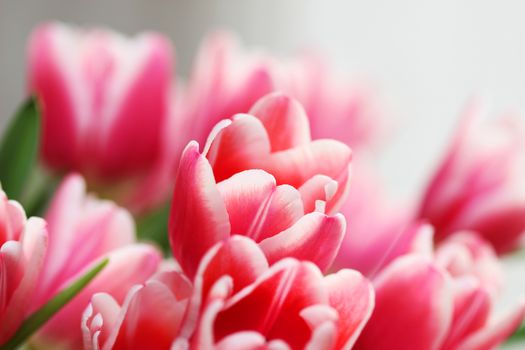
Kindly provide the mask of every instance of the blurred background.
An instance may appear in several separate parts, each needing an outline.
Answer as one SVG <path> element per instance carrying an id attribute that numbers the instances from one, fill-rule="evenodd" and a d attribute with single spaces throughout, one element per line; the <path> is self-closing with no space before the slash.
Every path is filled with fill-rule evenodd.
<path id="1" fill-rule="evenodd" d="M 129 34 L 145 30 L 161 31 L 171 38 L 176 48 L 178 75 L 186 76 L 200 41 L 205 34 L 217 28 L 229 29 L 238 33 L 246 45 L 264 47 L 280 55 L 286 55 L 306 46 L 313 46 L 323 50 L 339 69 L 360 80 L 366 80 L 378 89 L 385 101 L 385 109 L 397 122 L 394 135 L 388 142 L 381 158 L 381 170 L 391 192 L 401 197 L 416 195 L 450 135 L 461 109 L 470 97 L 479 96 L 485 98 L 493 116 L 510 110 L 525 116 L 525 22 L 523 18 L 525 7 L 524 1 L 426 1 L 408 0 L 367 2 L 344 0 L 317 1 L 313 0 L 207 0 L 170 1 L 166 0 L 67 1 L 51 0 L 42 1 L 0 0 L 0 129 L 24 97 L 25 71 L 25 41 L 33 27 L 40 22 L 54 19 L 81 25 L 104 25 Z M 510 282 L 525 280 L 522 266 L 513 258 L 506 263 Z M 523 283 L 511 289 L 513 298 L 523 294 Z"/>

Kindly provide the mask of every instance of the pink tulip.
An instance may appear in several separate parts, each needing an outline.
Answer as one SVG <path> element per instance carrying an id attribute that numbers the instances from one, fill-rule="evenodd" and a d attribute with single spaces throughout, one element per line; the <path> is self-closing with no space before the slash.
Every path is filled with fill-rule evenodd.
<path id="1" fill-rule="evenodd" d="M 223 181 L 216 183 L 211 166 L 205 156 L 199 152 L 198 143 L 192 142 L 186 147 L 181 159 L 179 173 L 176 181 L 169 226 L 170 230 L 170 239 L 174 256 L 188 275 L 193 277 L 200 261 L 208 249 L 218 242 L 236 234 L 248 236 L 258 243 L 271 263 L 287 256 L 315 261 L 323 270 L 329 266 L 337 253 L 345 228 L 345 219 L 339 214 L 328 216 L 320 212 L 306 212 L 304 202 L 301 196 L 301 191 L 289 185 L 277 185 L 274 177 L 262 170 L 249 170 L 238 173 Z"/>
<path id="2" fill-rule="evenodd" d="M 441 239 L 458 230 L 472 230 L 478 232 L 487 240 L 492 243 L 498 253 L 508 252 L 519 245 L 525 231 L 525 188 L 522 184 L 525 177 L 524 137 L 525 129 L 516 119 L 506 118 L 484 122 L 477 119 L 477 111 L 470 109 L 464 118 L 441 164 L 427 188 L 420 208 L 419 217 L 427 220 L 436 227 L 436 239 Z"/>
<path id="3" fill-rule="evenodd" d="M 378 105 L 377 97 L 370 88 L 351 84 L 330 70 L 326 61 L 316 54 L 305 54 L 294 56 L 287 60 L 279 60 L 265 52 L 243 48 L 238 39 L 230 32 L 216 32 L 206 38 L 201 46 L 189 81 L 188 92 L 188 119 L 193 121 L 193 138 L 203 143 L 211 128 L 219 121 L 225 118 L 230 118 L 235 114 L 248 112 L 253 103 L 270 92 L 280 91 L 299 100 L 304 106 L 311 123 L 312 133 L 315 138 L 334 138 L 357 148 L 368 146 L 377 142 L 383 134 L 385 121 Z"/>
<path id="4" fill-rule="evenodd" d="M 407 253 L 418 243 L 421 230 L 428 230 L 423 223 L 409 224 L 412 214 L 409 205 L 401 205 L 395 202 L 388 197 L 377 175 L 363 158 L 357 157 L 353 159 L 351 186 L 347 200 L 341 209 L 341 213 L 348 219 L 347 230 L 338 255 L 334 263 L 335 268 L 345 267 L 355 269 L 367 276 L 373 276 L 385 266 L 398 256 Z"/>
<path id="5" fill-rule="evenodd" d="M 244 349 L 308 349 L 325 350 L 350 349 L 370 316 L 374 303 L 373 290 L 370 283 L 356 271 L 346 270 L 324 277 L 315 265 L 290 258 L 285 259 L 270 267 L 262 251 L 253 240 L 240 236 L 234 236 L 211 247 L 202 259 L 192 287 L 184 277 L 175 271 L 161 273 L 144 284 L 132 288 L 122 307 L 109 294 L 98 294 L 94 296 L 84 314 L 82 325 L 86 349 L 170 349 L 178 350 L 185 349 L 197 350 Z"/>
<path id="6" fill-rule="evenodd" d="M 262 251 L 252 240 L 238 235 L 213 247 L 202 260 L 195 282 L 193 295 L 188 312 L 188 319 L 198 321 L 186 323 L 172 349 L 184 349 L 189 348 L 194 350 L 215 349 L 315 349 L 321 350 L 350 349 L 373 310 L 373 291 L 369 282 L 357 272 L 350 270 L 342 270 L 336 274 L 324 277 L 315 265 L 290 258 L 284 259 L 269 267 Z"/>
<path id="7" fill-rule="evenodd" d="M 190 77 L 187 89 L 186 114 L 188 113 L 192 131 L 191 136 L 199 142 L 204 143 L 207 136 L 215 124 L 225 118 L 229 118 L 238 113 L 246 113 L 257 100 L 273 90 L 269 69 L 266 58 L 261 54 L 244 52 L 235 36 L 227 32 L 216 32 L 204 39 L 198 53 Z"/>
<path id="8" fill-rule="evenodd" d="M 83 30 L 56 23 L 39 26 L 31 36 L 28 49 L 28 78 L 30 91 L 39 97 L 42 105 L 43 127 L 41 154 L 46 164 L 57 171 L 80 171 L 92 185 L 120 199 L 131 201 L 141 193 L 140 200 L 158 200 L 158 191 L 166 192 L 165 176 L 154 173 L 160 169 L 171 170 L 176 154 L 176 126 L 172 117 L 171 102 L 172 56 L 170 42 L 160 34 L 146 33 L 130 39 L 111 31 L 99 29 Z M 125 197 L 125 191 L 136 187 L 136 196 Z M 140 185 L 149 187 L 147 193 Z M 132 201 L 129 205 L 138 205 Z"/>
<path id="9" fill-rule="evenodd" d="M 191 142 L 183 153 L 175 186 L 170 222 L 170 238 L 174 255 L 187 275 L 193 277 L 200 260 L 207 250 L 216 243 L 234 234 L 246 235 L 258 243 L 271 263 L 288 256 L 313 261 L 323 270 L 330 266 L 338 250 L 345 228 L 344 218 L 339 214 L 328 216 L 323 211 L 332 211 L 344 198 L 349 178 L 350 149 L 337 141 L 327 140 L 310 141 L 307 120 L 299 104 L 289 98 L 279 95 L 271 95 L 258 102 L 252 111 L 260 118 L 249 115 L 237 115 L 233 121 L 220 122 L 212 133 L 202 155 L 199 151 L 198 143 Z"/>
<path id="10" fill-rule="evenodd" d="M 82 329 L 84 336 L 84 349 L 88 350 L 95 349 L 107 350 L 112 349 L 169 349 L 173 341 L 179 334 L 192 290 L 192 284 L 181 274 L 174 271 L 160 272 L 142 285 L 134 286 L 129 292 L 122 306 L 108 293 L 98 293 L 94 295 L 82 318 Z"/>
<path id="11" fill-rule="evenodd" d="M 63 182 L 55 194 L 45 218 L 48 223 L 49 239 L 48 250 L 38 285 L 35 291 L 33 308 L 37 308 L 46 302 L 55 294 L 84 273 L 103 258 L 109 257 L 109 265 L 79 294 L 53 317 L 36 336 L 35 343 L 72 348 L 78 348 L 82 341 L 79 325 L 82 313 L 92 294 L 99 292 L 109 292 L 117 301 L 122 302 L 130 288 L 137 283 L 142 283 L 155 272 L 162 256 L 156 249 L 148 245 L 135 243 L 134 224 L 131 215 L 125 210 L 108 201 L 100 200 L 85 193 L 85 183 L 79 175 L 69 175 Z"/>
<path id="12" fill-rule="evenodd" d="M 340 73 L 334 71 L 327 60 L 316 52 L 305 52 L 286 61 L 273 60 L 272 73 L 276 91 L 280 91 L 297 99 L 304 107 L 309 118 L 313 138 L 332 138 L 348 144 L 354 149 L 360 150 L 378 145 L 390 126 L 379 103 L 380 99 L 372 87 L 364 83 L 356 84 L 342 78 Z"/>
<path id="13" fill-rule="evenodd" d="M 396 259 L 381 272 L 374 281 L 376 296 L 376 306 L 373 314 L 356 345 L 356 349 L 392 349 L 393 344 L 403 344 L 403 349 L 456 350 L 487 350 L 492 349 L 509 337 L 525 318 L 525 303 L 503 317 L 495 318 L 492 311 L 497 287 L 501 280 L 501 273 L 495 253 L 486 242 L 474 234 L 465 232 L 453 236 L 436 249 L 435 254 L 407 254 Z"/>
<path id="14" fill-rule="evenodd" d="M 5 193 L 0 190 L 0 345 L 5 343 L 16 331 L 24 319 L 28 316 L 30 303 L 33 299 L 33 294 L 36 283 L 43 264 L 47 243 L 46 223 L 41 218 L 31 218 L 27 220 L 24 210 L 19 203 L 8 199 Z"/>

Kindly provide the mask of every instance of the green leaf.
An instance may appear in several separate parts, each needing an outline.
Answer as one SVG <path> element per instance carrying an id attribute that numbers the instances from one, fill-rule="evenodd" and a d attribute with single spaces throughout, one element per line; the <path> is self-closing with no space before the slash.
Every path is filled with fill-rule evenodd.
<path id="1" fill-rule="evenodd" d="M 168 202 L 154 211 L 142 217 L 137 220 L 137 234 L 140 239 L 145 240 L 151 240 L 160 246 L 165 254 L 170 252 L 170 247 L 168 237 L 168 225 L 170 209 L 170 203 Z"/>
<path id="2" fill-rule="evenodd" d="M 20 346 L 36 331 L 42 326 L 56 313 L 71 300 L 91 282 L 98 273 L 108 264 L 109 260 L 108 257 L 96 265 L 86 273 L 57 294 L 49 301 L 25 320 L 11 339 L 6 343 L 0 347 L 0 350 L 8 350 L 15 349 Z"/>
<path id="3" fill-rule="evenodd" d="M 525 323 L 524 323 L 514 332 L 512 336 L 507 339 L 507 343 L 511 343 L 521 341 L 525 341 Z"/>
<path id="4" fill-rule="evenodd" d="M 11 199 L 20 199 L 26 182 L 37 160 L 39 143 L 40 125 L 40 120 L 36 99 L 30 98 L 18 110 L 14 118 L 8 126 L 0 144 L 0 179 L 3 189 Z"/>

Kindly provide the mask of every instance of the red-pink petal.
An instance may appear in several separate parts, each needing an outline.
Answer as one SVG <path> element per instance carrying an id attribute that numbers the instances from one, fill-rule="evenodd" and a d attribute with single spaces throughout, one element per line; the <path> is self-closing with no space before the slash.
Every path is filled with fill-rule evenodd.
<path id="1" fill-rule="evenodd" d="M 308 120 L 303 108 L 297 101 L 281 93 L 272 93 L 258 100 L 250 110 L 248 114 L 255 116 L 262 122 L 268 135 L 271 146 L 271 152 L 280 151 L 306 144 L 310 141 L 310 132 Z"/>
<path id="2" fill-rule="evenodd" d="M 207 250 L 216 243 L 230 236 L 230 225 L 227 211 L 216 185 L 211 166 L 206 158 L 199 153 L 198 144 L 192 141 L 184 150 L 180 163 L 179 170 L 176 180 L 170 216 L 169 229 L 170 240 L 173 253 L 186 274 L 193 278 L 200 260 Z"/>
<path id="3" fill-rule="evenodd" d="M 446 275 L 425 258 L 412 255 L 396 259 L 375 279 L 376 301 L 375 308 L 371 318 L 365 327 L 356 344 L 356 349 L 391 349 L 393 344 L 403 344 L 403 348 L 407 350 L 418 350 L 422 349 L 435 350 L 439 349 L 444 340 L 452 321 L 453 304 L 451 287 Z"/>
<path id="4" fill-rule="evenodd" d="M 302 260 L 308 260 L 313 262 L 322 270 L 328 269 L 331 265 L 337 253 L 343 238 L 346 224 L 344 218 L 340 213 L 333 216 L 326 216 L 325 214 L 314 212 L 304 216 L 292 226 L 288 229 L 272 237 L 267 238 L 260 243 L 261 248 L 267 257 L 270 264 L 286 257 L 293 257 Z"/>

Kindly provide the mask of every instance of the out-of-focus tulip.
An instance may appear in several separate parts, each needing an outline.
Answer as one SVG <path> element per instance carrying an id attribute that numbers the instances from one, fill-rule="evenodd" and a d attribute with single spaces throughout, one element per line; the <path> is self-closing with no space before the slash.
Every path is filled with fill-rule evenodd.
<path id="1" fill-rule="evenodd" d="M 237 40 L 233 35 L 227 32 L 217 32 L 205 38 L 198 52 L 188 84 L 186 106 L 185 110 L 188 115 L 187 120 L 191 121 L 192 138 L 203 144 L 212 128 L 222 119 L 229 118 L 238 113 L 246 113 L 259 98 L 274 90 L 266 58 L 260 53 L 244 52 Z"/>
<path id="2" fill-rule="evenodd" d="M 174 271 L 165 271 L 157 274 L 142 285 L 137 285 L 130 290 L 122 306 L 108 293 L 99 293 L 94 295 L 82 318 L 82 329 L 84 336 L 84 349 L 88 350 L 95 349 L 109 350 L 126 349 L 168 349 L 179 334 L 192 290 L 192 284 L 181 274 Z"/>
<path id="3" fill-rule="evenodd" d="M 487 240 L 492 243 L 498 253 L 508 252 L 518 246 L 525 231 L 525 188 L 522 183 L 525 176 L 525 155 L 524 151 L 525 129 L 517 119 L 505 118 L 488 121 L 479 120 L 477 110 L 472 107 L 466 114 L 460 125 L 442 162 L 427 188 L 420 208 L 419 217 L 427 220 L 436 228 L 436 238 L 441 239 L 458 230 L 470 230 L 478 232 Z"/>
<path id="4" fill-rule="evenodd" d="M 259 243 L 271 263 L 288 256 L 313 261 L 323 270 L 330 266 L 338 250 L 345 228 L 344 218 L 339 214 L 328 216 L 323 211 L 332 212 L 344 198 L 349 181 L 350 149 L 342 143 L 332 140 L 310 140 L 306 116 L 298 103 L 283 95 L 271 95 L 262 99 L 252 110 L 257 117 L 250 115 L 237 115 L 233 121 L 221 121 L 212 132 L 203 153 L 199 152 L 198 143 L 191 142 L 183 153 L 176 181 L 170 220 L 170 240 L 175 257 L 189 276 L 193 276 L 200 260 L 207 250 L 216 243 L 234 234 L 246 235 Z"/>
<path id="5" fill-rule="evenodd" d="M 364 86 L 350 84 L 330 70 L 327 62 L 318 55 L 311 53 L 298 55 L 286 60 L 280 60 L 262 51 L 244 49 L 236 37 L 229 32 L 217 32 L 206 38 L 201 47 L 189 82 L 188 93 L 189 105 L 187 111 L 194 128 L 193 138 L 202 144 L 211 129 L 221 119 L 230 118 L 235 114 L 248 112 L 255 101 L 268 93 L 277 91 L 286 93 L 303 104 L 311 121 L 312 133 L 315 138 L 333 138 L 357 148 L 365 147 L 375 144 L 383 133 L 385 121 L 378 105 L 378 98 L 371 89 Z"/>
<path id="6" fill-rule="evenodd" d="M 33 340 L 38 344 L 46 344 L 53 347 L 78 348 L 83 341 L 79 327 L 82 313 L 94 293 L 103 292 L 109 293 L 121 304 L 129 290 L 135 284 L 144 282 L 155 272 L 162 256 L 154 247 L 144 244 L 135 244 L 134 225 L 131 215 L 125 210 L 108 201 L 104 201 L 85 194 L 85 182 L 79 175 L 69 175 L 60 186 L 51 203 L 45 218 L 48 223 L 49 241 L 47 254 L 37 287 L 33 292 L 35 302 L 32 308 L 37 308 L 46 302 L 55 294 L 84 273 L 103 258 L 108 257 L 109 262 L 105 269 L 80 293 L 54 316 L 46 324 Z"/>
<path id="7" fill-rule="evenodd" d="M 341 213 L 347 218 L 347 231 L 334 264 L 335 269 L 344 267 L 355 269 L 367 276 L 373 276 L 385 266 L 398 256 L 409 252 L 418 241 L 421 229 L 426 230 L 421 223 L 410 225 L 412 214 L 409 205 L 402 205 L 395 203 L 386 194 L 382 185 L 372 167 L 361 157 L 354 157 L 352 167 L 352 176 L 350 190 L 347 200 L 341 209 Z"/>
<path id="8" fill-rule="evenodd" d="M 381 272 L 374 281 L 376 296 L 376 306 L 373 314 L 356 345 L 356 349 L 391 349 L 393 344 L 403 344 L 403 349 L 455 350 L 492 349 L 507 339 L 525 318 L 525 303 L 503 317 L 494 317 L 492 308 L 501 279 L 501 273 L 495 253 L 487 243 L 473 233 L 462 232 L 452 236 L 438 248 L 435 253 L 425 254 L 407 254 L 396 259 Z"/>
<path id="9" fill-rule="evenodd" d="M 30 304 L 33 300 L 35 287 L 43 265 L 47 242 L 46 224 L 41 218 L 30 218 L 26 220 L 25 212 L 18 202 L 8 200 L 5 193 L 0 190 L 0 345 L 5 343 L 16 331 L 24 319 L 28 316 Z"/>
<path id="10" fill-rule="evenodd" d="M 315 52 L 306 52 L 284 61 L 273 60 L 272 75 L 276 91 L 280 91 L 297 99 L 304 107 L 309 118 L 313 138 L 332 138 L 345 143 L 356 150 L 371 148 L 378 145 L 390 126 L 380 106 L 380 98 L 371 86 L 364 83 L 352 83 L 346 79 L 341 78 L 341 74 L 334 72 L 326 59 Z"/>
<path id="11" fill-rule="evenodd" d="M 195 283 L 187 319 L 197 321 L 186 323 L 172 349 L 253 349 L 257 348 L 272 349 L 310 349 L 325 350 L 348 349 L 352 346 L 371 314 L 374 302 L 372 285 L 356 271 L 346 270 L 324 277 L 314 264 L 289 258 L 282 260 L 270 267 L 258 245 L 248 238 L 236 236 L 214 246 L 202 260 Z"/>
<path id="12" fill-rule="evenodd" d="M 57 171 L 77 171 L 82 173 L 93 187 L 109 193 L 119 199 L 131 201 L 130 206 L 147 206 L 144 202 L 158 200 L 159 191 L 165 194 L 168 184 L 161 182 L 166 178 L 155 173 L 160 169 L 170 170 L 176 160 L 176 141 L 178 137 L 175 122 L 172 117 L 172 52 L 169 40 L 158 34 L 146 33 L 133 38 L 126 38 L 117 33 L 101 29 L 84 30 L 55 23 L 39 26 L 31 36 L 28 49 L 28 81 L 30 91 L 38 96 L 42 105 L 43 127 L 41 154 L 46 164 Z M 148 191 L 142 190 L 141 186 L 148 186 Z M 137 193 L 127 194 L 132 188 Z"/>

